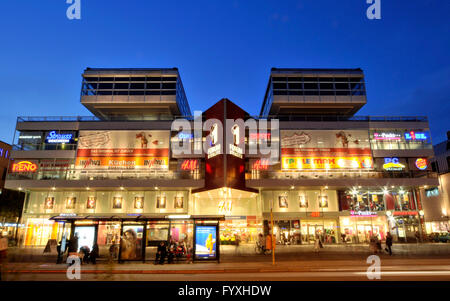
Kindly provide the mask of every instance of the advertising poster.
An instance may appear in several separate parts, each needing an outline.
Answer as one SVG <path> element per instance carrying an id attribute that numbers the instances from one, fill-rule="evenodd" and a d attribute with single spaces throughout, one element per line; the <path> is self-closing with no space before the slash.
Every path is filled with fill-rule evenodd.
<path id="1" fill-rule="evenodd" d="M 195 231 L 196 239 L 195 244 L 196 242 L 196 247 L 195 254 L 196 258 L 205 259 L 216 259 L 216 234 L 217 226 L 196 226 Z"/>
<path id="2" fill-rule="evenodd" d="M 158 209 L 162 209 L 166 208 L 166 196 L 164 195 L 160 195 L 162 196 L 157 196 L 156 204 Z"/>
<path id="3" fill-rule="evenodd" d="M 143 233 L 144 225 L 123 225 L 123 233 L 121 241 L 121 253 L 120 260 L 142 260 L 142 253 Z"/>
<path id="4" fill-rule="evenodd" d="M 75 209 L 76 199 L 76 197 L 70 197 L 66 198 L 66 209 Z"/>
<path id="5" fill-rule="evenodd" d="M 89 198 L 88 196 L 86 207 L 88 209 L 95 209 L 96 207 L 96 197 L 94 197 L 90 196 Z"/>
<path id="6" fill-rule="evenodd" d="M 183 196 L 176 196 L 174 200 L 174 208 L 177 209 L 181 209 L 183 208 L 183 204 L 184 198 Z"/>
<path id="7" fill-rule="evenodd" d="M 54 197 L 47 197 L 45 200 L 44 205 L 44 209 L 50 210 L 53 209 L 54 205 Z"/>
<path id="8" fill-rule="evenodd" d="M 286 195 L 281 195 L 278 197 L 279 201 L 279 208 L 288 208 L 288 199 Z"/>
<path id="9" fill-rule="evenodd" d="M 137 209 L 143 209 L 144 207 L 144 197 L 135 197 L 134 204 L 134 208 Z"/>
<path id="10" fill-rule="evenodd" d="M 310 130 L 287 130 L 281 132 L 281 161 L 282 169 L 287 170 L 331 169 L 373 169 L 373 160 L 370 147 L 368 132 L 355 130 L 349 131 L 338 130 L 334 131 Z"/>
<path id="11" fill-rule="evenodd" d="M 121 209 L 122 207 L 123 198 L 121 197 L 113 197 L 113 209 Z"/>
<path id="12" fill-rule="evenodd" d="M 168 170 L 169 154 L 169 141 L 170 131 L 80 131 L 77 154 L 76 167 L 80 169 L 139 169 L 162 170 Z"/>

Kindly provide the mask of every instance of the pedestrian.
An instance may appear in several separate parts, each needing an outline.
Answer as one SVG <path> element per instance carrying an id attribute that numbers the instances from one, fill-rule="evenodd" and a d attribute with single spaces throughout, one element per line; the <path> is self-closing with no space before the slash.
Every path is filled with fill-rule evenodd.
<path id="1" fill-rule="evenodd" d="M 346 243 L 346 234 L 344 233 L 341 234 L 342 242 L 345 243 Z"/>
<path id="2" fill-rule="evenodd" d="M 164 262 L 167 252 L 166 246 L 164 241 L 161 241 L 157 249 L 155 260 L 155 264 L 164 264 Z"/>
<path id="3" fill-rule="evenodd" d="M 95 264 L 96 264 L 96 260 L 99 256 L 99 249 L 98 244 L 95 243 L 93 246 L 93 247 L 89 255 L 89 257 L 92 263 Z"/>
<path id="4" fill-rule="evenodd" d="M 172 239 L 171 240 L 169 243 L 168 250 L 168 262 L 169 264 L 174 263 L 174 259 L 177 248 L 177 246 L 176 242 Z"/>
<path id="5" fill-rule="evenodd" d="M 415 232 L 416 243 L 419 243 L 420 241 L 420 235 L 418 231 Z"/>
<path id="6" fill-rule="evenodd" d="M 259 246 L 262 252 L 262 254 L 265 254 L 266 248 L 265 246 L 266 242 L 262 233 L 260 233 L 258 239 Z"/>
<path id="7" fill-rule="evenodd" d="M 6 270 L 7 255 L 8 243 L 8 238 L 3 236 L 0 229 L 0 280 L 5 280 L 4 277 L 5 273 L 4 270 Z"/>
<path id="8" fill-rule="evenodd" d="M 314 246 L 314 250 L 317 254 L 319 252 L 321 247 L 322 247 L 321 244 L 320 239 L 318 235 L 316 235 Z"/>
<path id="9" fill-rule="evenodd" d="M 392 255 L 392 239 L 393 239 L 390 233 L 391 232 L 387 232 L 386 239 L 386 246 L 385 251 L 391 255 Z"/>

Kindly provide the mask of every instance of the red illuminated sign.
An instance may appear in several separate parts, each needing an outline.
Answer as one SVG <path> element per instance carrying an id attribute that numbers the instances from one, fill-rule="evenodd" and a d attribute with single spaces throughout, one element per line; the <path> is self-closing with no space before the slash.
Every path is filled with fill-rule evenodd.
<path id="1" fill-rule="evenodd" d="M 320 217 L 320 212 L 311 212 L 310 216 L 313 217 Z"/>
<path id="2" fill-rule="evenodd" d="M 37 164 L 27 161 L 22 161 L 18 163 L 14 163 L 12 167 L 12 172 L 35 172 L 37 169 Z"/>
<path id="3" fill-rule="evenodd" d="M 271 134 L 272 133 L 250 133 L 250 139 L 253 140 L 270 140 Z"/>
<path id="4" fill-rule="evenodd" d="M 414 216 L 418 215 L 418 212 L 414 211 L 410 212 L 406 211 L 394 211 L 393 214 L 395 216 Z"/>
<path id="5" fill-rule="evenodd" d="M 253 163 L 252 168 L 254 170 L 268 170 L 269 162 L 269 160 L 267 159 L 258 159 Z"/>
<path id="6" fill-rule="evenodd" d="M 199 165 L 198 160 L 192 159 L 187 159 L 189 160 L 184 160 L 181 164 L 181 170 L 191 170 L 189 171 L 195 170 L 199 168 Z"/>

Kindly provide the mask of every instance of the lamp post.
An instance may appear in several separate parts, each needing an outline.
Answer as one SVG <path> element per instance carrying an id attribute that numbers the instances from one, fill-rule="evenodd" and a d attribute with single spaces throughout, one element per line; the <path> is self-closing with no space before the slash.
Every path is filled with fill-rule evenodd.
<path id="1" fill-rule="evenodd" d="M 271 216 L 271 240 L 270 238 L 272 253 L 272 264 L 275 265 L 275 250 L 274 237 L 273 233 L 274 229 L 273 212 L 273 200 L 272 198 L 271 205 L 271 212 L 270 210 Z"/>

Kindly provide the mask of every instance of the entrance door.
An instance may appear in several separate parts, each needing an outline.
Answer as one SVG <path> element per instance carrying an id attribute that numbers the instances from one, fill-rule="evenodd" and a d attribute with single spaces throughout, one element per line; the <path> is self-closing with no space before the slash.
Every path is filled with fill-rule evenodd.
<path id="1" fill-rule="evenodd" d="M 95 226 L 76 226 L 74 231 L 75 232 L 73 233 L 78 235 L 78 251 L 79 253 L 81 247 L 85 247 L 86 246 L 91 250 L 92 250 L 95 240 Z"/>

